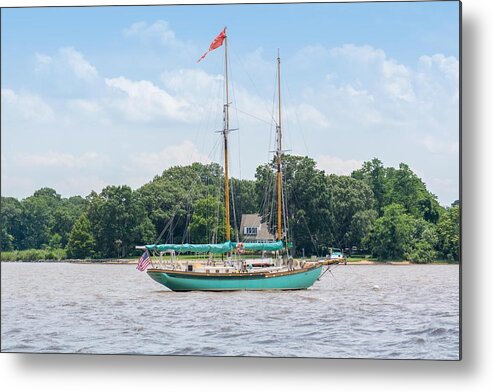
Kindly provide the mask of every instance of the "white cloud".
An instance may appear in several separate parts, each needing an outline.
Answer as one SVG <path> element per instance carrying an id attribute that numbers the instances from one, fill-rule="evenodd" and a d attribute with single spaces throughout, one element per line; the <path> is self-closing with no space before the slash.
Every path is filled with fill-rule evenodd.
<path id="1" fill-rule="evenodd" d="M 12 154 L 9 158 L 7 167 L 2 175 L 2 194 L 17 197 L 25 197 L 31 194 L 37 189 L 44 187 L 51 187 L 64 196 L 79 195 L 85 196 L 94 190 L 99 192 L 104 186 L 114 183 L 114 179 L 108 179 L 108 170 L 111 166 L 110 157 L 94 151 L 90 151 L 80 154 L 72 154 L 64 152 L 49 151 L 45 153 L 34 153 L 20 152 Z M 2 163 L 2 171 L 5 169 Z"/>
<path id="2" fill-rule="evenodd" d="M 105 164 L 109 161 L 108 157 L 95 152 L 87 152 L 77 156 L 70 154 L 50 151 L 43 154 L 21 153 L 17 153 L 14 157 L 14 161 L 18 166 L 27 168 L 34 167 L 38 168 L 41 167 L 60 167 L 68 169 L 74 169 L 86 168 L 90 166 L 97 166 Z"/>
<path id="3" fill-rule="evenodd" d="M 447 178 L 432 178 L 430 182 L 430 186 L 429 188 L 440 194 L 446 194 L 448 200 L 449 198 L 449 203 L 459 198 L 459 194 L 457 192 L 457 179 Z"/>
<path id="4" fill-rule="evenodd" d="M 52 57 L 45 54 L 39 53 L 37 53 L 35 54 L 37 62 L 40 64 L 50 64 L 52 61 Z"/>
<path id="5" fill-rule="evenodd" d="M 35 56 L 36 60 L 36 71 L 40 72 L 52 63 L 53 59 L 51 56 L 41 53 L 36 52 Z"/>
<path id="6" fill-rule="evenodd" d="M 87 61 L 82 54 L 76 50 L 72 47 L 66 47 L 59 50 L 61 57 L 69 66 L 75 75 L 79 78 L 87 81 L 94 80 L 98 75 L 96 68 Z"/>
<path id="7" fill-rule="evenodd" d="M 330 50 L 330 54 L 339 71 L 338 76 L 342 77 L 350 74 L 355 80 L 366 84 L 371 83 L 371 89 L 385 93 L 389 98 L 412 102 L 415 98 L 412 82 L 412 70 L 392 59 L 388 58 L 386 54 L 383 50 L 374 48 L 368 45 L 360 46 L 352 44 L 347 44 L 340 47 L 334 48 Z"/>
<path id="8" fill-rule="evenodd" d="M 419 58 L 419 70 L 422 72 L 431 72 L 435 67 L 449 78 L 457 82 L 459 78 L 459 62 L 456 58 L 452 56 L 446 57 L 442 54 L 434 54 L 436 55 L 428 56 L 424 55 Z"/>
<path id="9" fill-rule="evenodd" d="M 177 145 L 170 145 L 159 151 L 155 152 L 146 151 L 135 155 L 131 157 L 132 167 L 127 167 L 127 170 L 142 172 L 143 174 L 154 175 L 161 172 L 167 168 L 178 165 L 188 165 L 195 162 L 209 163 L 210 159 L 204 154 L 200 152 L 195 144 L 188 140 L 186 140 L 182 143 Z"/>
<path id="10" fill-rule="evenodd" d="M 123 34 L 128 37 L 135 36 L 145 40 L 152 39 L 157 39 L 162 45 L 179 46 L 183 44 L 177 40 L 174 31 L 170 27 L 169 23 L 163 20 L 159 20 L 151 24 L 144 21 L 133 23 L 130 27 L 123 29 Z"/>
<path id="11" fill-rule="evenodd" d="M 458 141 L 447 141 L 442 139 L 438 139 L 431 135 L 426 135 L 423 140 L 423 144 L 426 148 L 429 151 L 436 154 L 452 154 L 457 155 L 459 151 L 459 145 Z"/>
<path id="12" fill-rule="evenodd" d="M 315 158 L 319 168 L 329 174 L 345 175 L 349 175 L 355 170 L 360 169 L 364 161 L 350 159 L 346 160 L 340 158 L 335 156 L 325 155 L 321 155 Z"/>
<path id="13" fill-rule="evenodd" d="M 168 89 L 176 93 L 190 94 L 194 96 L 198 93 L 205 90 L 216 89 L 223 85 L 224 78 L 222 75 L 214 74 L 209 74 L 200 69 L 180 69 L 178 70 L 165 72 L 161 76 L 161 80 Z"/>
<path id="14" fill-rule="evenodd" d="M 418 63 L 416 81 L 422 92 L 423 96 L 427 96 L 429 99 L 440 100 L 446 102 L 458 103 L 459 95 L 459 63 L 458 59 L 452 56 L 447 57 L 442 54 L 436 54 L 431 56 L 420 56 Z"/>
<path id="15" fill-rule="evenodd" d="M 296 110 L 296 113 L 298 113 L 298 117 L 300 121 L 305 126 L 314 126 L 320 129 L 324 129 L 329 127 L 329 122 L 326 116 L 321 112 L 311 105 L 305 103 L 301 103 L 297 108 L 293 108 L 292 110 Z"/>
<path id="16" fill-rule="evenodd" d="M 441 54 L 423 55 L 413 64 L 403 64 L 387 55 L 382 49 L 349 44 L 333 49 L 319 45 L 308 46 L 283 63 L 283 83 L 290 87 L 283 89 L 283 108 L 287 147 L 295 151 L 300 150 L 304 143 L 309 155 L 316 156 L 320 167 L 330 173 L 347 174 L 360 167 L 362 161 L 340 157 L 369 159 L 375 156 L 394 162 L 404 161 L 414 167 L 418 161 L 442 154 L 440 166 L 456 167 L 458 146 L 458 59 Z M 208 160 L 198 151 L 207 149 L 213 130 L 221 128 L 224 78 L 221 74 L 205 72 L 206 67 L 180 68 L 181 60 L 175 57 L 154 75 L 157 81 L 146 74 L 146 80 L 132 79 L 126 75 L 100 75 L 90 60 L 74 48 L 68 47 L 51 54 L 35 53 L 36 67 L 44 71 L 38 74 L 53 91 L 42 95 L 2 88 L 2 112 L 9 121 L 2 120 L 2 128 L 7 129 L 12 140 L 21 138 L 13 135 L 35 135 L 44 144 L 44 133 L 60 136 L 72 132 L 74 149 L 61 150 L 55 146 L 44 145 L 44 151 L 60 151 L 23 157 L 26 163 L 55 171 L 55 167 L 83 168 L 88 183 L 97 184 L 98 173 L 86 168 L 106 165 L 82 152 L 92 148 L 83 141 L 95 136 L 99 142 L 111 144 L 115 137 L 126 135 L 122 140 L 128 155 L 139 139 L 166 141 L 170 145 L 161 151 L 134 155 L 116 170 L 128 174 L 129 182 L 139 186 L 140 171 L 152 177 L 168 166 Z M 264 60 L 262 47 L 243 56 L 241 66 L 236 69 L 230 96 L 233 101 L 231 126 L 236 128 L 236 107 L 238 112 L 240 131 L 231 135 L 241 141 L 243 158 L 241 171 L 249 177 L 258 163 L 264 161 L 268 142 L 269 125 L 252 117 L 270 121 L 273 108 L 272 96 L 276 62 Z M 137 22 L 124 31 L 125 35 L 174 47 L 169 51 L 184 57 L 181 45 L 167 22 L 159 21 L 155 23 Z M 246 78 L 243 68 L 253 77 L 256 87 Z M 205 139 L 204 143 L 193 137 L 193 131 Z M 437 171 L 429 178 L 448 176 Z M 300 127 L 307 131 L 305 140 Z M 170 48 L 161 47 L 160 51 L 164 53 Z M 37 123 L 50 124 L 40 128 Z"/>
<path id="17" fill-rule="evenodd" d="M 31 121 L 38 123 L 48 123 L 53 121 L 55 116 L 54 111 L 50 105 L 37 95 L 31 93 L 25 92 L 18 93 L 11 89 L 5 88 L 1 88 L 2 106 L 2 112 L 4 117 L 10 121 L 18 121 L 21 119 Z"/>
<path id="18" fill-rule="evenodd" d="M 354 86 L 350 84 L 347 84 L 339 89 L 342 91 L 348 94 L 353 97 L 364 96 L 364 97 L 368 97 L 369 100 L 374 101 L 374 97 L 370 94 L 369 94 L 367 90 L 361 89 L 360 89 L 356 86 Z M 330 81 L 331 79 L 328 74 L 326 78 Z"/>
<path id="19" fill-rule="evenodd" d="M 384 88 L 388 92 L 390 96 L 409 102 L 414 101 L 415 97 L 412 85 L 411 72 L 407 67 L 392 60 L 385 60 L 382 65 L 383 67 L 383 73 L 385 80 Z"/>
<path id="20" fill-rule="evenodd" d="M 92 100 L 82 99 L 75 99 L 67 101 L 67 106 L 68 108 L 77 110 L 82 112 L 86 115 L 101 115 L 103 111 L 102 105 L 98 102 Z"/>
<path id="21" fill-rule="evenodd" d="M 352 44 L 346 44 L 341 47 L 337 47 L 330 50 L 330 54 L 335 57 L 341 57 L 349 59 L 354 62 L 368 64 L 376 62 L 381 62 L 385 60 L 386 56 L 384 51 L 380 49 L 375 49 L 371 46 L 367 45 L 359 46 Z"/>
<path id="22" fill-rule="evenodd" d="M 57 179 L 53 186 L 60 194 L 65 195 L 80 195 L 84 196 L 89 195 L 91 191 L 100 192 L 105 187 L 111 184 L 111 183 L 95 174 L 77 174 L 77 176 L 68 176 Z"/>
<path id="23" fill-rule="evenodd" d="M 106 86 L 116 90 L 124 94 L 121 98 L 116 97 L 110 105 L 116 107 L 128 120 L 148 122 L 161 118 L 165 118 L 182 121 L 190 121 L 189 104 L 185 100 L 171 95 L 151 82 L 146 80 L 134 81 L 122 77 L 105 79 Z"/>

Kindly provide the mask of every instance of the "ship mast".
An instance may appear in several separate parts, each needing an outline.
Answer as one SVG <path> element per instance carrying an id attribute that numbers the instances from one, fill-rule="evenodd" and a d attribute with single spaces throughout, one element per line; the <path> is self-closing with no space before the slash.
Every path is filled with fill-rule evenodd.
<path id="1" fill-rule="evenodd" d="M 229 125 L 229 100 L 228 77 L 228 67 L 227 44 L 227 35 L 224 40 L 225 54 L 225 102 L 223 110 L 223 116 L 224 126 L 222 131 L 224 140 L 224 173 L 225 177 L 224 181 L 225 203 L 225 217 L 226 241 L 230 241 L 230 214 L 229 191 L 228 164 L 228 133 L 230 132 Z"/>
<path id="2" fill-rule="evenodd" d="M 280 73 L 280 62 L 279 51 L 278 54 L 277 63 L 278 67 L 278 123 L 276 129 L 276 135 L 277 147 L 276 151 L 277 159 L 277 239 L 278 241 L 282 239 L 282 217 L 281 210 L 282 206 L 281 177 L 281 165 L 282 145 L 281 112 L 281 96 Z"/>

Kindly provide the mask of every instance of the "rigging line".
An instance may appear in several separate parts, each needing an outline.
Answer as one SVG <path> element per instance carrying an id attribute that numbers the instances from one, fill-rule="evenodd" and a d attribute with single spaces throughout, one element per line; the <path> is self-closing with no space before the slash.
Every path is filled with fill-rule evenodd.
<path id="1" fill-rule="evenodd" d="M 236 53 L 233 49 L 233 54 L 236 58 L 238 61 L 238 62 L 242 67 L 249 80 L 252 84 L 258 97 L 261 97 L 262 95 L 259 91 L 255 83 L 248 72 L 246 67 L 243 62 L 240 56 L 236 54 Z M 275 123 L 275 118 L 272 114 L 267 112 L 267 114 L 271 116 L 271 121 L 272 119 Z"/>
<path id="2" fill-rule="evenodd" d="M 209 206 L 207 203 L 205 206 L 205 220 L 206 224 L 205 229 L 205 237 L 208 241 L 209 237 L 209 224 L 208 226 L 209 218 Z M 209 190 L 207 185 L 207 181 L 206 179 L 206 184 L 207 188 L 206 193 L 206 200 L 208 200 L 209 194 Z"/>
<path id="3" fill-rule="evenodd" d="M 269 228 L 273 228 L 273 224 L 274 194 L 274 176 L 271 175 L 272 173 L 270 164 L 271 160 L 269 151 L 274 150 L 272 139 L 274 125 L 278 124 L 275 119 L 274 114 L 276 106 L 276 97 L 277 91 L 276 87 L 277 83 L 277 74 L 278 70 L 276 69 L 274 87 L 272 102 L 272 110 L 270 115 L 273 121 L 270 123 L 268 151 L 267 154 L 267 160 L 268 176 L 265 187 L 264 192 L 263 209 L 266 217 L 266 221 Z M 272 198 L 270 206 L 269 202 L 271 192 L 272 190 Z M 269 213 L 269 206 L 271 211 Z"/>
<path id="4" fill-rule="evenodd" d="M 179 205 L 177 205 L 172 215 L 161 232 L 154 244 L 155 245 L 157 244 L 164 234 L 168 229 L 170 225 L 172 220 L 176 214 L 179 208 Z"/>
<path id="5" fill-rule="evenodd" d="M 259 117 L 244 111 L 238 108 L 237 106 L 233 105 L 236 111 L 258 120 L 264 123 L 271 125 L 272 123 L 272 121 L 268 121 Z"/>
<path id="6" fill-rule="evenodd" d="M 231 77 L 231 93 L 233 100 L 234 105 L 231 105 L 235 108 L 236 114 L 236 120 L 238 133 L 238 165 L 239 177 L 241 180 L 241 159 L 240 136 L 240 126 L 238 113 L 238 109 L 236 104 L 237 100 L 236 95 L 236 85 L 234 81 L 234 78 L 231 65 L 231 60 L 229 55 L 227 59 L 228 63 Z M 234 182 L 231 178 L 229 182 L 231 189 L 231 201 L 230 201 L 233 212 L 233 228 L 237 242 L 239 241 L 238 234 L 238 225 L 236 213 L 235 192 L 234 186 Z M 228 156 L 228 161 L 230 161 L 230 156 Z"/>
<path id="7" fill-rule="evenodd" d="M 275 88 L 277 84 L 277 68 L 276 68 L 272 106 L 271 117 L 274 121 L 270 123 L 269 138 L 269 142 L 268 146 L 267 159 L 268 177 L 265 185 L 264 194 L 264 198 L 262 204 L 261 211 L 264 210 L 265 214 L 269 219 L 268 223 L 269 227 L 272 227 L 271 223 L 272 216 L 273 202 L 272 200 L 271 214 L 268 213 L 268 201 L 269 201 L 271 181 L 273 182 L 274 178 L 271 174 L 271 166 L 270 151 L 274 149 L 272 139 L 274 124 L 277 124 L 274 115 L 276 104 L 276 99 L 277 89 Z M 274 197 L 274 191 L 272 186 L 272 194 Z"/>
<path id="8" fill-rule="evenodd" d="M 289 255 L 289 250 L 288 246 L 287 246 L 289 233 L 288 228 L 288 217 L 287 196 L 287 184 L 284 182 L 282 182 L 283 185 L 281 188 L 282 195 L 282 199 L 284 219 L 284 228 L 286 240 L 286 247 L 288 255 Z M 282 176 L 283 176 L 283 172 L 281 172 L 281 176 Z M 281 181 L 282 181 L 282 177 L 281 177 Z"/>
<path id="9" fill-rule="evenodd" d="M 285 235 L 286 249 L 286 254 L 289 258 L 288 238 L 287 223 L 288 215 L 287 217 L 287 212 L 285 194 L 285 186 L 281 186 L 281 191 L 282 199 L 281 197 L 282 202 L 282 206 L 281 206 L 283 213 L 284 217 L 283 222 L 283 227 Z M 282 171 L 281 173 L 281 182 L 282 180 Z"/>
<path id="10" fill-rule="evenodd" d="M 190 216 L 190 210 L 187 206 L 187 213 L 184 228 L 182 236 L 182 239 L 181 244 L 184 244 L 184 242 L 186 238 L 187 229 L 189 224 Z"/>
<path id="11" fill-rule="evenodd" d="M 183 203 L 178 203 L 175 207 L 172 214 L 154 243 L 156 246 L 165 233 L 170 227 L 174 218 L 178 212 Z M 188 193 L 185 196 L 185 201 L 190 204 L 192 196 L 195 189 L 193 186 L 191 186 Z M 219 143 L 219 137 L 218 137 L 214 146 L 212 150 L 209 154 L 208 159 L 210 159 L 215 152 Z M 171 231 L 167 237 L 168 241 L 172 235 Z M 196 175 L 200 181 L 199 173 L 196 173 Z"/>
<path id="12" fill-rule="evenodd" d="M 303 213 L 302 217 L 309 235 L 313 246 L 314 246 L 315 251 L 317 254 L 318 257 L 319 253 L 318 247 L 310 230 L 306 219 Z M 299 207 L 301 203 L 300 203 L 295 190 L 293 189 L 292 195 L 293 194 L 295 201 L 295 202 L 298 206 Z"/>
<path id="13" fill-rule="evenodd" d="M 294 141 L 292 130 L 290 116 L 290 110 L 289 106 L 292 105 L 291 102 L 285 100 L 286 96 L 284 96 L 285 102 L 285 106 L 289 108 L 288 109 L 283 111 L 284 115 L 283 129 L 284 143 L 285 146 L 294 146 L 293 139 Z M 285 85 L 283 80 L 282 84 L 283 90 Z"/>
<path id="14" fill-rule="evenodd" d="M 272 139 L 273 133 L 274 135 L 273 129 L 277 129 L 277 122 L 275 118 L 276 102 L 277 91 L 278 89 L 276 88 L 277 84 L 277 79 L 278 71 L 276 67 L 275 80 L 273 86 L 274 84 L 274 89 L 273 93 L 272 102 L 271 117 L 273 120 L 270 125 L 269 136 L 269 143 L 268 147 L 269 147 L 268 151 L 275 150 L 275 146 L 276 147 L 272 141 Z M 270 162 L 270 152 L 268 152 L 267 161 L 268 162 Z"/>
<path id="15" fill-rule="evenodd" d="M 263 199 L 262 200 L 260 209 L 260 213 L 266 217 L 270 217 L 268 209 L 269 209 L 269 202 L 271 201 L 271 197 L 270 196 L 273 191 L 274 178 L 272 175 L 271 168 L 269 164 L 267 164 L 267 170 L 268 168 L 267 177 L 265 183 Z"/>
<path id="16" fill-rule="evenodd" d="M 239 242 L 238 228 L 237 221 L 235 204 L 235 200 L 234 181 L 231 181 L 231 200 L 233 212 L 233 224 L 235 235 L 236 241 Z"/>
<path id="17" fill-rule="evenodd" d="M 293 109 L 296 119 L 302 138 L 305 149 L 305 152 L 308 157 L 309 153 L 306 141 L 305 134 L 304 130 L 299 119 L 298 112 L 293 104 Z M 288 85 L 285 81 L 284 84 L 285 89 L 288 93 L 289 101 L 294 102 Z"/>
<path id="18" fill-rule="evenodd" d="M 218 93 L 221 88 L 221 82 L 216 82 L 218 83 L 213 83 L 213 87 L 209 91 L 207 102 L 205 107 L 207 115 L 205 124 L 201 121 L 201 125 L 197 128 L 194 139 L 200 144 L 201 140 L 199 140 L 199 135 L 205 135 L 204 129 L 209 128 L 209 124 L 211 123 L 212 117 L 216 117 L 216 121 L 220 115 L 219 105 L 215 105 L 214 98 L 218 96 Z M 213 105 L 217 108 L 213 111 Z"/>
<path id="19" fill-rule="evenodd" d="M 168 243 L 172 243 L 172 228 L 175 215 L 173 215 L 170 219 L 169 232 L 168 230 L 165 242 Z"/>
<path id="20" fill-rule="evenodd" d="M 225 200 L 225 190 L 222 184 L 224 181 L 224 177 L 218 176 L 219 183 L 217 187 L 216 186 L 217 201 L 215 209 L 215 224 L 212 231 L 212 242 L 217 241 L 220 233 L 219 228 L 220 226 L 225 228 L 226 224 L 226 219 L 225 214 L 220 214 L 220 209 L 222 204 L 222 200 Z M 219 154 L 221 162 L 224 160 L 224 150 L 221 149 Z M 226 235 L 226 230 L 224 231 L 225 235 Z"/>
<path id="21" fill-rule="evenodd" d="M 271 176 L 271 190 L 268 195 L 272 194 L 272 198 L 271 198 L 269 215 L 270 221 L 270 227 L 276 227 L 274 223 L 275 223 L 274 218 L 275 220 L 274 212 L 275 196 L 277 189 L 275 182 L 276 183 L 274 176 Z"/>
<path id="22" fill-rule="evenodd" d="M 242 177 L 241 164 L 241 132 L 238 113 L 239 110 L 236 104 L 237 100 L 236 95 L 236 86 L 234 80 L 231 64 L 229 66 L 232 81 L 231 84 L 231 89 L 233 100 L 233 107 L 235 108 L 236 114 L 237 127 L 238 131 L 237 133 L 238 139 L 238 166 L 239 176 L 240 182 Z M 239 243 L 238 222 L 237 223 L 236 209 L 235 196 L 234 181 L 231 181 L 231 194 L 233 214 L 233 224 L 236 240 Z M 230 60 L 228 57 L 228 63 Z M 240 196 L 241 198 L 241 191 Z M 241 200 L 240 203 L 241 206 Z"/>
<path id="23" fill-rule="evenodd" d="M 264 186 L 262 199 L 260 200 L 259 211 L 258 209 L 259 215 L 263 215 L 265 211 L 264 208 L 267 201 L 267 191 L 269 184 L 269 176 L 266 180 L 265 178 L 265 184 Z"/>

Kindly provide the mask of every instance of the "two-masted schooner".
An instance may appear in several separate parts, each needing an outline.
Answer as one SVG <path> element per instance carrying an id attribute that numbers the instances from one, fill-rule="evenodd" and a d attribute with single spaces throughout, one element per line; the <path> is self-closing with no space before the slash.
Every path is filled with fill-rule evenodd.
<path id="1" fill-rule="evenodd" d="M 226 239 L 225 243 L 207 244 L 155 244 L 137 247 L 145 250 L 147 260 L 150 253 L 160 254 L 159 261 L 153 262 L 147 273 L 152 279 L 174 291 L 190 291 L 279 290 L 308 289 L 321 275 L 324 265 L 336 263 L 330 260 L 311 260 L 295 264 L 290 256 L 287 241 L 283 238 L 282 193 L 282 133 L 280 67 L 281 63 L 278 55 L 277 62 L 278 72 L 278 116 L 276 128 L 276 142 L 275 159 L 277 170 L 277 225 L 275 242 L 232 242 L 230 236 L 230 212 L 228 166 L 228 136 L 231 131 L 229 122 L 228 47 L 226 28 L 211 43 L 208 51 L 198 60 L 200 61 L 211 51 L 223 46 L 225 59 L 225 97 L 222 135 L 223 139 L 224 157 L 225 233 Z M 185 261 L 177 259 L 176 254 L 189 253 L 206 253 L 210 256 L 208 260 Z M 242 256 L 245 251 L 261 251 L 263 256 L 266 252 L 274 253 L 274 258 L 258 260 L 246 259 Z M 214 260 L 213 255 L 222 255 L 221 260 Z M 162 255 L 170 255 L 164 261 Z"/>

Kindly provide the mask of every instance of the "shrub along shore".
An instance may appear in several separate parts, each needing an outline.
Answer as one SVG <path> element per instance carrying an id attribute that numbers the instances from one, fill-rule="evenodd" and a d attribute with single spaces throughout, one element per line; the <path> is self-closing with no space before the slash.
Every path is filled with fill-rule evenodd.
<path id="1" fill-rule="evenodd" d="M 43 250 L 34 250 L 14 251 L 1 251 L 1 262 L 17 262 L 38 263 L 49 262 L 54 263 L 58 262 L 65 263 L 92 264 L 137 264 L 139 257 L 127 258 L 83 259 L 67 258 L 66 253 L 64 249 Z M 423 263 L 404 260 L 379 260 L 372 258 L 347 258 L 347 265 L 406 265 L 423 264 Z M 436 260 L 427 264 L 456 264 L 457 262 L 442 260 Z M 202 259 L 188 255 L 178 256 L 178 259 L 187 260 L 187 259 L 200 260 Z M 204 257 L 203 261 L 207 261 Z"/>

